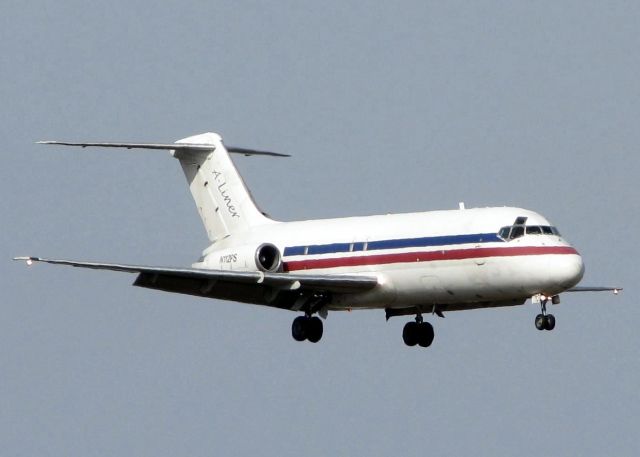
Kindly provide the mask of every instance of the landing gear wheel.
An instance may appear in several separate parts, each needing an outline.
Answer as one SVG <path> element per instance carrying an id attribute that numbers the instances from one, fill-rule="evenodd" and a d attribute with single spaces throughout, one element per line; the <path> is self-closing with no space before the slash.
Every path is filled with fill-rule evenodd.
<path id="1" fill-rule="evenodd" d="M 319 317 L 299 316 L 294 319 L 292 326 L 292 337 L 297 341 L 301 341 L 308 340 L 313 343 L 317 343 L 322 338 L 323 332 L 323 324 Z"/>
<path id="2" fill-rule="evenodd" d="M 307 327 L 306 329 L 307 333 L 307 339 L 313 343 L 317 343 L 322 338 L 323 332 L 323 324 L 320 318 L 316 316 L 307 319 L 306 323 Z"/>
<path id="3" fill-rule="evenodd" d="M 539 330 L 544 330 L 546 327 L 546 317 L 542 314 L 538 314 L 535 319 L 535 327 Z"/>
<path id="4" fill-rule="evenodd" d="M 545 316 L 544 329 L 550 331 L 554 329 L 555 327 L 555 317 L 551 314 L 549 314 Z"/>
<path id="5" fill-rule="evenodd" d="M 297 341 L 304 341 L 307 337 L 308 318 L 305 316 L 299 316 L 294 319 L 292 326 L 292 337 Z"/>
<path id="6" fill-rule="evenodd" d="M 414 346 L 418 343 L 420 331 L 420 325 L 416 322 L 409 322 L 404 326 L 402 335 L 404 343 L 408 346 Z"/>
<path id="7" fill-rule="evenodd" d="M 434 330 L 431 324 L 427 322 L 422 322 L 424 323 L 419 324 L 419 328 L 418 345 L 422 347 L 429 347 L 433 341 L 434 337 Z"/>

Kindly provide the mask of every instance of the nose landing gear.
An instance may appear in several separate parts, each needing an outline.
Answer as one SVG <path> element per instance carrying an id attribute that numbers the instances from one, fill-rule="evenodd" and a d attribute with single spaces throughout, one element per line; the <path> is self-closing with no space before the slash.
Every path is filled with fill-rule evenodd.
<path id="1" fill-rule="evenodd" d="M 404 343 L 408 346 L 415 346 L 416 344 L 422 347 L 428 347 L 432 344 L 434 337 L 434 330 L 432 324 L 423 321 L 421 313 L 416 315 L 415 322 L 409 322 L 404 326 L 402 335 Z"/>
<path id="2" fill-rule="evenodd" d="M 552 314 L 548 314 L 544 315 L 540 314 L 535 317 L 535 325 L 538 330 L 553 330 L 555 327 L 555 318 Z"/>
<path id="3" fill-rule="evenodd" d="M 545 297 L 540 300 L 541 306 L 541 313 L 536 316 L 535 321 L 535 327 L 539 330 L 545 330 L 552 331 L 555 327 L 555 317 L 551 314 L 547 314 L 546 310 L 546 306 L 548 299 Z M 555 296 L 553 299 L 555 304 Z"/>

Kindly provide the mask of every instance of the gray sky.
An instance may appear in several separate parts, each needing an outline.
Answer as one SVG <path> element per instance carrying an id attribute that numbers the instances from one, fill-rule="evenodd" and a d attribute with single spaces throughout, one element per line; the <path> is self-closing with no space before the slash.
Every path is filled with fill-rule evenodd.
<path id="1" fill-rule="evenodd" d="M 277 2 L 85 2 L 4 2 L 0 19 L 0 130 L 3 146 L 0 248 L 2 261 L 0 339 L 0 447 L 6 456 L 328 455 L 378 456 L 389 455 L 639 455 L 640 371 L 637 294 L 640 146 L 640 7 L 637 2 L 452 2 Z M 539 211 L 553 221 L 586 258 L 585 285 L 625 285 L 623 295 L 568 294 L 554 311 L 558 325 L 552 333 L 534 329 L 535 306 L 454 313 L 433 320 L 437 336 L 430 350 L 408 349 L 401 341 L 402 317 L 385 322 L 383 311 L 330 314 L 319 345 L 294 343 L 289 332 L 294 313 L 132 288 L 132 275 L 44 266 L 29 269 L 8 260 L 16 254 L 167 265 L 189 265 L 206 246 L 206 237 L 177 162 L 161 152 L 63 149 L 33 145 L 40 139 L 147 141 L 167 142 L 204 131 L 219 131 L 229 144 L 293 153 L 293 159 L 238 158 L 236 162 L 261 206 L 281 220 L 451 208 L 463 199 L 468 206 L 515 205 Z"/>

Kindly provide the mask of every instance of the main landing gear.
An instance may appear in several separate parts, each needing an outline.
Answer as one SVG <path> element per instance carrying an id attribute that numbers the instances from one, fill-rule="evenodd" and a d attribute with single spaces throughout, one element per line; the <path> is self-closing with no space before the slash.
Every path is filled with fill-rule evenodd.
<path id="1" fill-rule="evenodd" d="M 295 318 L 292 324 L 292 336 L 297 341 L 302 341 L 307 340 L 313 343 L 317 343 L 322 338 L 323 332 L 323 324 L 320 318 L 316 316 L 304 315 L 306 316 L 299 316 Z"/>
<path id="2" fill-rule="evenodd" d="M 535 321 L 535 327 L 539 330 L 545 330 L 552 331 L 555 327 L 555 317 L 551 314 L 547 314 L 546 310 L 546 306 L 548 299 L 546 297 L 540 300 L 541 306 L 541 313 L 536 316 Z M 557 297 L 552 298 L 555 300 Z"/>
<path id="3" fill-rule="evenodd" d="M 415 346 L 416 344 L 422 347 L 428 347 L 432 344 L 434 337 L 434 330 L 432 324 L 423 321 L 421 313 L 416 315 L 415 322 L 408 322 L 404 327 L 402 336 L 404 343 L 408 346 Z"/>

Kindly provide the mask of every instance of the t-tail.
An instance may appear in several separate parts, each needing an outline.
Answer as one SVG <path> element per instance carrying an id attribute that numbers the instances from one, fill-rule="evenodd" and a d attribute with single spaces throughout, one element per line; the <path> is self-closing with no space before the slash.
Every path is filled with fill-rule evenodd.
<path id="1" fill-rule="evenodd" d="M 38 143 L 88 147 L 108 147 L 134 149 L 148 149 L 169 150 L 173 156 L 179 160 L 190 188 L 191 193 L 207 233 L 208 238 L 213 242 L 234 233 L 246 231 L 253 227 L 275 222 L 261 212 L 229 156 L 229 152 L 247 155 L 288 156 L 284 154 L 233 147 L 225 147 L 220 136 L 215 133 L 204 133 L 182 139 L 172 144 L 146 143 L 77 143 L 54 141 L 43 141 Z"/>
<path id="2" fill-rule="evenodd" d="M 210 240 L 214 241 L 233 233 L 245 231 L 255 226 L 267 224 L 273 221 L 265 216 L 258 208 L 244 182 L 233 163 L 224 145 L 220 136 L 214 133 L 205 133 L 180 140 L 176 143 L 199 144 L 205 144 L 213 146 L 213 150 L 207 151 L 185 149 L 173 150 L 172 154 L 179 160 L 189 185 L 195 203 Z"/>

